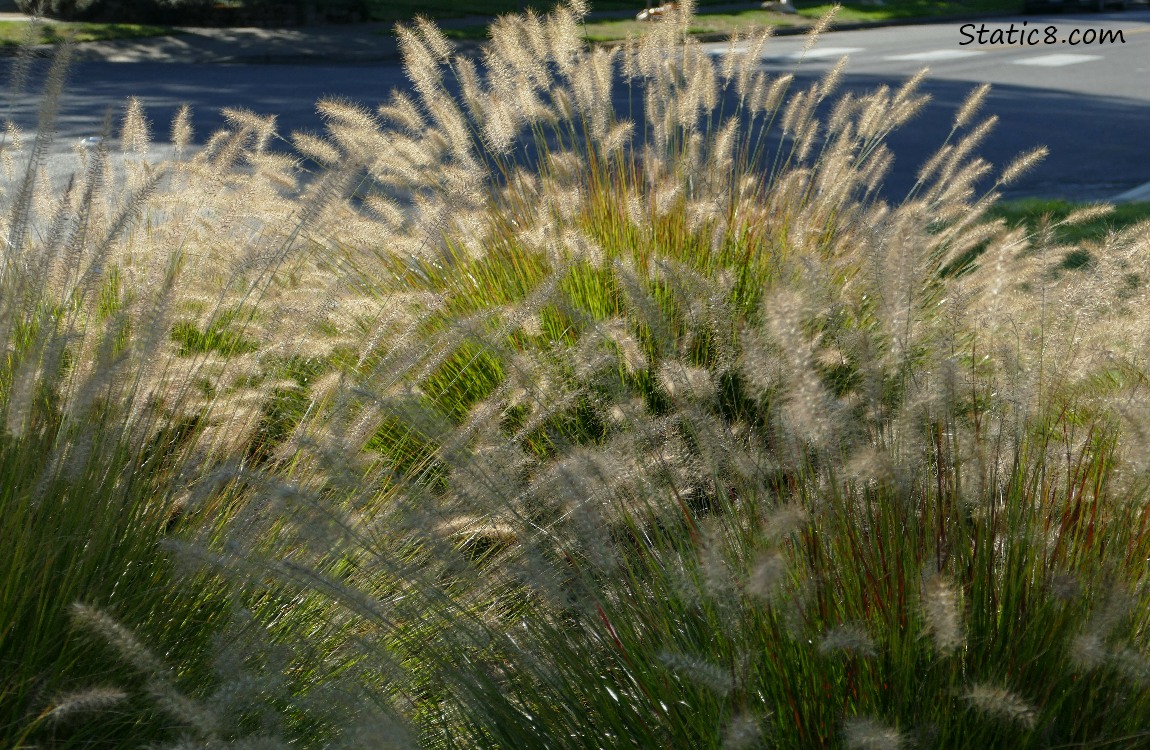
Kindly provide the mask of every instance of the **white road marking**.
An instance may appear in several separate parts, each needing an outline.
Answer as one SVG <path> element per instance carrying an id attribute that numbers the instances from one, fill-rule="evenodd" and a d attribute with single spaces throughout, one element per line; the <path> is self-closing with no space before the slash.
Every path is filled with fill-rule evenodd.
<path id="1" fill-rule="evenodd" d="M 1114 197 L 1109 200 L 1116 203 L 1150 201 L 1150 181 Z"/>
<path id="2" fill-rule="evenodd" d="M 1103 56 L 1062 53 L 1042 56 L 1012 61 L 1015 65 L 1027 65 L 1032 66 L 1055 67 L 1071 65 L 1086 62 L 1102 59 Z"/>
<path id="3" fill-rule="evenodd" d="M 762 58 L 765 62 L 792 62 L 800 60 L 812 60 L 830 58 L 837 59 L 849 54 L 865 51 L 865 48 L 851 47 L 816 47 L 804 53 L 800 51 L 780 55 L 765 53 Z M 706 51 L 713 56 L 723 56 L 732 50 L 730 47 L 724 44 L 714 44 L 706 47 Z M 735 54 L 746 53 L 747 45 L 739 44 L 732 48 Z"/>
<path id="4" fill-rule="evenodd" d="M 809 60 L 813 59 L 838 58 L 851 54 L 864 51 L 864 48 L 850 47 L 816 47 L 804 53 L 800 51 L 788 54 L 784 57 L 791 60 L 805 59 Z"/>
<path id="5" fill-rule="evenodd" d="M 723 56 L 730 52 L 736 54 L 745 54 L 748 48 L 746 44 L 737 44 L 732 47 L 727 44 L 717 43 L 704 44 L 704 49 L 710 54 L 714 56 Z"/>
<path id="6" fill-rule="evenodd" d="M 965 58 L 985 54 L 984 52 L 971 50 L 940 49 L 923 52 L 890 56 L 883 58 L 889 61 L 913 61 L 926 62 Z"/>

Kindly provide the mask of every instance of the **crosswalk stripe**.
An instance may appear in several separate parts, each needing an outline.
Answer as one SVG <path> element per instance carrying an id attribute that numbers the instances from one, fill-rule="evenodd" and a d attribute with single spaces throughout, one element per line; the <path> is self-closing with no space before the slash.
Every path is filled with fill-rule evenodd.
<path id="1" fill-rule="evenodd" d="M 1017 65 L 1055 67 L 1071 65 L 1096 60 L 1103 59 L 1102 56 L 1094 55 L 1089 55 L 1061 53 L 1011 61 Z"/>
<path id="2" fill-rule="evenodd" d="M 805 59 L 811 59 L 840 58 L 846 55 L 864 51 L 864 48 L 850 47 L 827 47 L 823 48 L 815 48 L 804 53 L 800 51 L 788 54 L 784 57 L 792 60 Z"/>
<path id="3" fill-rule="evenodd" d="M 866 51 L 864 48 L 852 47 L 826 47 L 824 48 L 814 48 L 804 53 L 799 51 L 778 55 L 765 54 L 762 58 L 764 62 L 791 62 L 799 60 L 811 60 L 831 58 L 837 59 L 850 54 Z M 713 56 L 723 56 L 731 51 L 737 54 L 746 52 L 746 45 L 739 44 L 732 49 L 727 46 L 712 45 L 706 46 L 706 51 Z"/>
<path id="4" fill-rule="evenodd" d="M 913 61 L 926 62 L 965 58 L 985 54 L 985 52 L 969 50 L 940 49 L 923 52 L 888 56 L 883 59 L 890 61 Z"/>

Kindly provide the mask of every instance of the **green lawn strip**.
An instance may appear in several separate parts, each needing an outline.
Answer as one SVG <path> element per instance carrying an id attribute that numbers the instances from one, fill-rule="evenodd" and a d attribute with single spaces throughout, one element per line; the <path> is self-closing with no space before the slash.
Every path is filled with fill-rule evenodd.
<path id="1" fill-rule="evenodd" d="M 124 39 L 144 38 L 180 34 L 179 30 L 171 27 L 131 24 L 76 23 L 46 22 L 37 25 L 29 41 L 28 21 L 0 21 L 0 47 L 16 47 L 26 43 L 39 44 L 54 44 L 62 42 L 69 37 L 76 42 L 102 41 Z"/>
<path id="2" fill-rule="evenodd" d="M 1150 202 L 1133 202 L 1115 205 L 1112 213 L 1081 223 L 1056 228 L 1056 238 L 1059 242 L 1070 244 L 1099 241 L 1110 231 L 1119 231 L 1139 222 L 1150 220 Z M 1037 231 L 1045 218 L 1051 225 L 1062 220 L 1075 211 L 1092 204 L 1055 199 L 1042 199 L 1028 198 L 1001 202 L 989 212 L 992 217 L 1004 219 L 1013 226 L 1026 225 L 1031 232 Z"/>
<path id="3" fill-rule="evenodd" d="M 1120 232 L 1140 222 L 1150 220 L 1150 202 L 1115 204 L 1110 212 L 1070 224 L 1064 222 L 1073 212 L 1085 209 L 1097 204 L 1056 199 L 1023 198 L 1001 201 L 987 212 L 987 220 L 1003 219 L 1011 228 L 1024 227 L 1032 243 L 1039 245 L 1048 244 L 1062 248 L 1063 254 L 1054 273 L 1087 268 L 1093 258 L 1091 253 L 1109 234 Z M 977 258 L 987 248 L 984 244 L 970 250 L 952 266 L 952 270 L 960 268 Z"/>

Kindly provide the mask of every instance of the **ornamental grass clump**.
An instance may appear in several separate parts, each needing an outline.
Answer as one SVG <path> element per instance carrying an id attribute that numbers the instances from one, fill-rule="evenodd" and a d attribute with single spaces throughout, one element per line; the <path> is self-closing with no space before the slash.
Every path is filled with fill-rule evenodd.
<path id="1" fill-rule="evenodd" d="M 276 458 L 291 503 L 247 506 L 231 547 L 188 547 L 249 583 L 284 570 L 304 590 L 323 592 L 357 627 L 358 686 L 406 717 L 425 746 L 789 747 L 1040 746 L 1139 740 L 1150 706 L 1143 674 L 1145 611 L 1145 473 L 1140 464 L 1146 225 L 1113 234 L 1080 275 L 1053 272 L 1070 249 L 987 218 L 999 189 L 1042 157 L 1028 152 L 999 172 L 973 154 L 995 119 L 975 120 L 986 88 L 975 89 L 902 202 L 879 197 L 893 157 L 883 141 L 926 103 L 917 74 L 896 90 L 837 94 L 843 63 L 808 85 L 756 69 L 768 32 L 742 34 L 718 60 L 688 37 L 689 10 L 616 50 L 586 49 L 578 40 L 579 7 L 561 6 L 550 14 L 501 17 L 476 65 L 424 21 L 397 31 L 413 86 L 373 112 L 344 103 L 321 104 L 330 132 L 301 141 L 317 162 L 362 164 L 358 209 L 381 226 L 371 253 L 348 263 L 387 310 L 343 381 L 300 422 Z M 1128 606 L 1107 616 L 1112 595 Z"/>
<path id="2" fill-rule="evenodd" d="M 173 159 L 156 159 L 150 146 L 153 127 L 138 101 L 130 99 L 102 137 L 78 145 L 71 156 L 72 175 L 58 178 L 49 163 L 69 164 L 55 142 L 54 121 L 64 96 L 70 48 L 66 44 L 52 62 L 18 58 L 12 88 L 43 79 L 38 120 L 31 135 L 9 118 L 0 150 L 4 172 L 0 188 L 0 334 L 5 344 L 0 366 L 0 542 L 4 550 L 0 589 L 0 744 L 18 746 L 160 741 L 176 732 L 137 691 L 121 696 L 122 688 L 160 683 L 118 662 L 73 615 L 73 605 L 92 607 L 131 628 L 204 686 L 215 684 L 208 654 L 234 608 L 278 606 L 274 595 L 228 597 L 224 583 L 205 574 L 178 581 L 175 561 L 161 549 L 162 540 L 202 529 L 215 487 L 226 485 L 234 464 L 259 462 L 286 430 L 300 402 L 300 388 L 331 358 L 351 321 L 332 322 L 333 308 L 324 304 L 339 274 L 304 262 L 317 243 L 308 232 L 324 224 L 338 172 L 306 187 L 306 206 L 288 196 L 296 178 L 287 158 L 267 151 L 274 123 L 242 111 L 226 112 L 230 128 L 194 150 L 191 112 L 183 108 L 172 123 Z"/>
<path id="3" fill-rule="evenodd" d="M 320 101 L 325 132 L 291 134 L 288 156 L 271 120 L 241 111 L 149 193 L 151 227 L 188 255 L 162 296 L 170 312 L 169 357 L 217 366 L 205 387 L 182 368 L 148 393 L 184 393 L 203 418 L 188 441 L 210 469 L 193 486 L 184 533 L 164 538 L 163 553 L 221 576 L 243 624 L 245 659 L 222 645 L 214 678 L 181 681 L 178 671 L 99 609 L 77 609 L 77 618 L 123 653 L 162 718 L 202 745 L 302 742 L 374 747 L 1038 747 L 1141 742 L 1150 712 L 1146 632 L 1146 298 L 1148 225 L 1108 234 L 1072 274 L 1049 225 L 1031 233 L 988 218 L 1000 188 L 1042 157 L 1032 151 L 998 171 L 974 155 L 995 119 L 976 120 L 986 88 L 973 91 L 906 198 L 891 203 L 880 189 L 894 159 L 884 140 L 925 106 L 921 73 L 895 89 L 840 93 L 845 61 L 810 83 L 757 69 L 769 31 L 743 32 L 716 58 L 689 37 L 689 3 L 619 49 L 588 49 L 580 39 L 581 3 L 498 20 L 478 60 L 460 55 L 429 21 L 396 29 L 412 85 L 374 110 L 343 100 Z M 102 680 L 45 705 L 111 705 L 119 690 Z M 168 183 L 199 202 L 161 201 Z M 151 185 L 152 166 L 127 177 Z M 1094 207 L 1064 222 L 1095 218 Z"/>

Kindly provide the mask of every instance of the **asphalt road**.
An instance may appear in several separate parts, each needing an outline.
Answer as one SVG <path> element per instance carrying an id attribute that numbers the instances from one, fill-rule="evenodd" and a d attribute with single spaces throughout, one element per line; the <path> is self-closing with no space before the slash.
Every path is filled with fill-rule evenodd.
<path id="1" fill-rule="evenodd" d="M 1009 195 L 1109 200 L 1150 182 L 1150 10 L 1138 5 L 1138 10 L 1108 13 L 1072 13 L 992 19 L 964 26 L 964 22 L 829 33 L 800 63 L 795 58 L 802 50 L 801 38 L 773 39 L 764 55 L 764 69 L 775 71 L 797 70 L 803 77 L 818 77 L 844 55 L 848 56 L 846 86 L 864 91 L 883 83 L 897 85 L 925 66 L 930 74 L 922 89 L 934 97 L 926 111 L 890 140 L 898 159 L 887 192 L 896 194 L 910 184 L 914 170 L 936 147 L 966 95 L 976 83 L 990 82 L 993 86 L 982 112 L 999 116 L 1000 122 L 979 155 L 1003 166 L 1015 155 L 1041 144 L 1051 149 L 1048 159 L 1009 191 Z M 1104 31 L 1122 32 L 1123 43 L 1071 45 Z M 979 44 L 979 27 L 985 23 L 984 44 Z M 711 45 L 716 54 L 726 45 Z"/>
<path id="2" fill-rule="evenodd" d="M 801 79 L 818 77 L 844 54 L 849 56 L 845 87 L 866 90 L 882 83 L 896 85 L 925 65 L 932 71 L 923 89 L 934 97 L 925 111 L 891 140 L 897 159 L 885 193 L 894 199 L 910 185 L 915 170 L 945 136 L 954 113 L 974 84 L 985 81 L 995 84 L 983 111 L 1001 117 L 999 126 L 979 154 L 1000 166 L 1021 152 L 1041 143 L 1051 148 L 1050 158 L 1011 189 L 1009 195 L 1109 199 L 1150 182 L 1150 10 L 1138 5 L 1139 10 L 991 19 L 964 29 L 962 22 L 841 32 L 826 35 L 819 45 L 799 62 L 802 39 L 781 37 L 769 42 L 762 65 L 769 71 L 795 71 Z M 340 96 L 373 105 L 385 99 L 392 88 L 409 86 L 398 64 L 323 66 L 81 62 L 74 65 L 59 120 L 53 172 L 69 171 L 68 150 L 83 137 L 101 134 L 107 110 L 120 110 L 129 94 L 142 99 L 154 124 L 157 140 L 164 140 L 171 117 L 180 103 L 191 103 L 200 140 L 223 122 L 217 111 L 223 107 L 245 107 L 263 114 L 277 114 L 280 133 L 322 127 L 313 105 L 322 96 Z M 0 104 L 23 129 L 34 130 L 37 98 L 34 93 L 14 97 L 7 86 Z M 1019 44 L 989 44 L 994 30 L 1008 31 L 1010 25 L 1043 42 L 1050 26 L 1057 44 Z M 1073 30 L 1081 39 L 1105 29 L 1122 32 L 1124 43 L 1069 45 Z M 988 26 L 981 45 L 977 39 L 978 24 Z M 8 61 L 0 69 L 0 80 L 6 80 Z M 718 55 L 727 45 L 712 45 Z"/>

